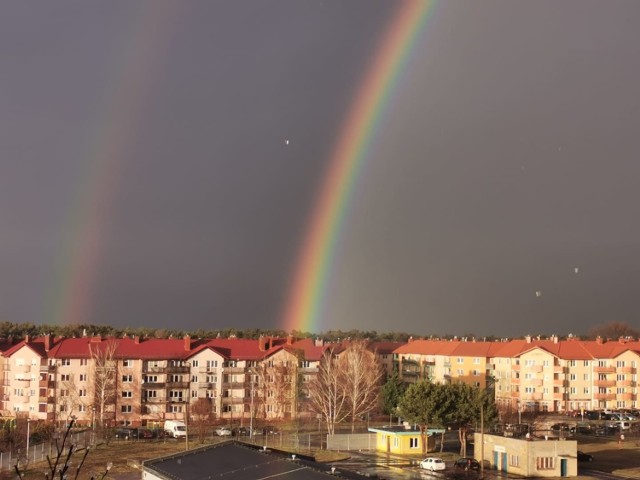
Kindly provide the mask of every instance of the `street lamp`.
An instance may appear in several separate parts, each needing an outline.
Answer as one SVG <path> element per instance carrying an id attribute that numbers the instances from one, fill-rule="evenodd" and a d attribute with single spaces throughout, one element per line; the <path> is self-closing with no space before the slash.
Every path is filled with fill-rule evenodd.
<path id="1" fill-rule="evenodd" d="M 27 428 L 26 447 L 26 454 L 27 464 L 29 460 L 30 435 L 30 418 L 27 418 Z"/>

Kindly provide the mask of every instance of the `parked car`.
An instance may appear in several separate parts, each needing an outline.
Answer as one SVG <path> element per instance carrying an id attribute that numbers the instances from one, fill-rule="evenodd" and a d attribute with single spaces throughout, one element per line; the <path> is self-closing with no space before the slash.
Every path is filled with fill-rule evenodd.
<path id="1" fill-rule="evenodd" d="M 232 434 L 232 429 L 229 427 L 220 427 L 215 430 L 216 435 L 221 436 L 231 436 Z"/>
<path id="2" fill-rule="evenodd" d="M 583 462 L 585 461 L 589 462 L 593 461 L 593 456 L 589 454 L 585 453 L 581 451 L 577 451 L 577 459 L 579 462 Z"/>
<path id="3" fill-rule="evenodd" d="M 239 428 L 235 429 L 233 433 L 238 436 L 248 436 L 249 434 L 249 428 L 243 427 L 237 427 Z"/>
<path id="4" fill-rule="evenodd" d="M 459 459 L 455 461 L 454 466 L 455 468 L 467 470 L 480 470 L 480 463 L 476 459 L 469 457 L 465 457 Z"/>
<path id="5" fill-rule="evenodd" d="M 279 434 L 279 432 L 278 428 L 272 425 L 266 425 L 268 426 L 264 426 L 262 430 L 264 435 L 268 435 L 269 434 L 273 435 L 275 434 Z"/>
<path id="6" fill-rule="evenodd" d="M 115 430 L 115 434 L 116 438 L 123 439 L 134 439 L 138 438 L 138 430 L 135 428 L 129 428 L 123 427 L 125 428 L 118 428 Z"/>
<path id="7" fill-rule="evenodd" d="M 441 458 L 437 457 L 428 457 L 420 462 L 420 468 L 433 471 L 438 471 L 445 470 L 446 466 L 445 462 Z"/>

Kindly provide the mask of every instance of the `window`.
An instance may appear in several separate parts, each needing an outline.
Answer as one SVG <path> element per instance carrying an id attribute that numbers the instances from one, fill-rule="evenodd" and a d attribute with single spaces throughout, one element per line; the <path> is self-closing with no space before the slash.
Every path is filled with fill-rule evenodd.
<path id="1" fill-rule="evenodd" d="M 393 439 L 394 440 L 393 445 L 396 449 L 397 448 L 399 444 L 399 440 L 397 436 L 394 436 Z"/>
<path id="2" fill-rule="evenodd" d="M 78 396 L 81 397 L 86 397 L 87 395 L 87 390 L 85 389 L 79 389 L 78 392 Z"/>
<path id="3" fill-rule="evenodd" d="M 480 371 L 478 370 L 473 370 L 472 373 L 473 376 L 478 376 L 480 375 Z"/>
<path id="4" fill-rule="evenodd" d="M 143 378 L 143 382 L 146 383 L 158 383 L 158 376 L 156 375 L 145 375 Z"/>
<path id="5" fill-rule="evenodd" d="M 511 454 L 509 457 L 509 465 L 512 466 L 519 467 L 519 456 L 517 455 Z"/>
<path id="6" fill-rule="evenodd" d="M 618 360 L 616 363 L 616 365 L 618 368 L 621 367 L 625 367 L 625 361 L 621 360 Z"/>
<path id="7" fill-rule="evenodd" d="M 169 412 L 172 413 L 182 413 L 183 410 L 182 405 L 170 405 L 169 408 Z"/>
<path id="8" fill-rule="evenodd" d="M 554 463 L 554 458 L 552 457 L 537 457 L 536 460 L 536 466 L 537 470 L 551 470 L 555 468 Z"/>
<path id="9" fill-rule="evenodd" d="M 568 362 L 568 366 L 571 367 L 575 367 L 576 365 L 576 361 L 574 360 L 569 360 Z"/>
<path id="10" fill-rule="evenodd" d="M 464 370 L 462 369 L 458 369 L 457 371 L 457 375 L 462 376 L 464 375 Z"/>
<path id="11" fill-rule="evenodd" d="M 122 398 L 131 398 L 133 397 L 132 393 L 134 392 L 130 391 L 122 391 L 121 394 Z"/>
<path id="12" fill-rule="evenodd" d="M 618 374 L 617 377 L 617 381 L 625 381 L 626 377 L 624 374 Z"/>
<path id="13" fill-rule="evenodd" d="M 198 376 L 196 375 L 192 375 L 191 378 L 191 382 L 193 383 L 197 383 L 198 381 Z"/>
<path id="14" fill-rule="evenodd" d="M 571 375 L 570 373 L 570 380 L 575 381 L 576 379 L 576 374 L 572 373 Z"/>
<path id="15" fill-rule="evenodd" d="M 182 382 L 182 375 L 178 375 L 174 374 L 170 376 L 170 382 L 177 383 Z"/>
<path id="16" fill-rule="evenodd" d="M 217 368 L 218 366 L 218 361 L 216 360 L 207 360 L 206 363 L 207 368 Z M 231 366 L 230 364 L 229 366 Z"/>
<path id="17" fill-rule="evenodd" d="M 199 365 L 199 361 L 197 360 L 192 360 L 192 362 L 191 362 L 193 367 L 198 367 Z"/>
<path id="18" fill-rule="evenodd" d="M 570 393 L 573 394 L 577 393 L 576 392 L 576 388 L 575 387 L 571 387 L 570 389 Z"/>
<path id="19" fill-rule="evenodd" d="M 147 390 L 145 394 L 145 398 L 157 398 L 158 395 L 157 394 L 158 392 L 154 390 Z"/>
<path id="20" fill-rule="evenodd" d="M 583 392 L 585 394 L 589 394 L 589 387 L 584 387 Z"/>
<path id="21" fill-rule="evenodd" d="M 584 374 L 583 375 L 583 380 L 588 381 L 589 379 L 589 375 L 590 374 L 586 373 Z"/>
<path id="22" fill-rule="evenodd" d="M 458 364 L 463 364 L 464 362 L 464 358 L 462 357 L 458 357 L 456 361 L 457 361 Z"/>
<path id="23" fill-rule="evenodd" d="M 583 366 L 587 367 L 589 366 L 589 362 L 588 360 L 584 360 L 583 365 Z"/>
<path id="24" fill-rule="evenodd" d="M 132 411 L 132 405 L 121 405 L 121 412 L 124 413 L 131 413 Z"/>
<path id="25" fill-rule="evenodd" d="M 206 378 L 206 382 L 209 383 L 217 383 L 217 376 L 215 375 L 207 375 Z"/>
<path id="26" fill-rule="evenodd" d="M 88 364 L 88 359 L 84 358 L 82 359 L 80 359 L 80 365 L 83 366 L 87 366 Z"/>
<path id="27" fill-rule="evenodd" d="M 476 365 L 480 364 L 480 358 L 478 357 L 474 357 L 473 360 L 473 364 L 477 364 Z"/>
<path id="28" fill-rule="evenodd" d="M 122 382 L 125 383 L 129 383 L 133 382 L 133 376 L 131 375 L 122 375 Z"/>
<path id="29" fill-rule="evenodd" d="M 416 438 L 410 438 L 410 448 L 415 449 L 415 448 L 419 448 L 419 440 L 416 436 Z"/>
<path id="30" fill-rule="evenodd" d="M 194 398 L 198 398 L 198 391 L 196 390 L 191 390 L 191 397 Z"/>
<path id="31" fill-rule="evenodd" d="M 525 393 L 535 393 L 535 387 L 525 387 Z"/>
<path id="32" fill-rule="evenodd" d="M 535 360 L 533 359 L 526 359 L 525 362 L 525 366 L 534 366 L 535 364 Z"/>
<path id="33" fill-rule="evenodd" d="M 87 374 L 80 374 L 79 377 L 79 381 L 82 382 L 86 382 L 87 380 Z"/>
<path id="34" fill-rule="evenodd" d="M 309 361 L 301 361 L 300 363 L 300 367 L 303 368 L 310 368 L 311 366 L 311 362 Z"/>
<path id="35" fill-rule="evenodd" d="M 82 404 L 78 406 L 78 411 L 81 412 L 85 412 L 87 411 L 87 407 L 84 405 Z"/>
<path id="36" fill-rule="evenodd" d="M 123 360 L 123 367 L 133 367 L 134 365 L 134 361 L 129 359 L 125 359 L 127 360 Z"/>
<path id="37" fill-rule="evenodd" d="M 69 396 L 69 390 L 65 389 L 61 389 L 63 390 L 60 390 L 60 396 L 63 397 Z"/>
<path id="38" fill-rule="evenodd" d="M 174 400 L 179 400 L 181 401 L 183 397 L 183 392 L 180 390 L 171 390 L 169 393 L 169 397 Z"/>
<path id="39" fill-rule="evenodd" d="M 62 374 L 61 377 L 61 381 L 67 381 L 67 382 L 71 380 L 71 378 L 70 374 Z"/>
<path id="40" fill-rule="evenodd" d="M 61 361 L 61 365 L 64 366 L 70 366 L 71 364 L 71 360 L 69 359 L 62 359 Z"/>

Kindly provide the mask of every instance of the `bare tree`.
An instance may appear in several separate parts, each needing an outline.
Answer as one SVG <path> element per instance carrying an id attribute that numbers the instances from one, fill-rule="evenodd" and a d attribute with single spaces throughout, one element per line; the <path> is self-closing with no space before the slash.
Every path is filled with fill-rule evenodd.
<path id="1" fill-rule="evenodd" d="M 340 373 L 338 360 L 335 355 L 333 349 L 328 349 L 325 353 L 324 357 L 320 364 L 317 375 L 309 385 L 309 397 L 311 409 L 325 420 L 328 434 L 333 435 L 335 432 L 335 425 L 345 420 L 348 416 L 350 412 L 348 407 Z"/>
<path id="2" fill-rule="evenodd" d="M 112 405 L 115 410 L 117 361 L 115 359 L 115 352 L 117 348 L 117 343 L 113 338 L 103 343 L 89 345 L 89 350 L 93 363 L 94 397 L 95 406 L 98 416 L 98 421 L 100 428 L 104 427 L 105 417 L 105 413 Z"/>
<path id="3" fill-rule="evenodd" d="M 58 401 L 61 407 L 61 412 L 66 415 L 66 423 L 68 424 L 72 417 L 75 411 L 79 410 L 79 407 L 87 405 L 82 400 L 80 396 L 80 391 L 72 378 L 71 380 L 62 382 L 62 387 Z"/>
<path id="4" fill-rule="evenodd" d="M 340 383 L 343 389 L 346 403 L 351 421 L 352 433 L 355 429 L 356 421 L 376 408 L 380 393 L 382 376 L 383 372 L 374 352 L 367 349 L 367 342 L 363 340 L 358 340 L 351 343 L 340 355 L 338 362 L 339 375 L 341 379 Z"/>
<path id="5" fill-rule="evenodd" d="M 211 398 L 199 398 L 189 407 L 189 427 L 193 426 L 194 431 L 197 433 L 200 443 L 203 443 L 207 433 L 207 431 L 212 422 L 214 416 L 212 406 Z"/>

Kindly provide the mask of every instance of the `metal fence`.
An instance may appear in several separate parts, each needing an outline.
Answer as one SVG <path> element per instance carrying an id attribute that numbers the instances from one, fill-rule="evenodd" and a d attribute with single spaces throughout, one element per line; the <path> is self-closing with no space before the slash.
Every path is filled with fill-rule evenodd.
<path id="1" fill-rule="evenodd" d="M 328 435 L 326 439 L 327 450 L 353 451 L 354 450 L 373 450 L 376 446 L 376 434 L 370 433 L 363 433 L 359 434 L 341 434 L 332 436 Z"/>
<path id="2" fill-rule="evenodd" d="M 57 454 L 55 439 L 54 441 L 35 444 L 29 446 L 28 452 L 24 449 L 19 449 L 4 451 L 0 452 L 0 471 L 12 470 L 16 464 L 23 466 L 34 463 L 45 461 L 47 456 L 52 457 Z M 68 451 L 68 446 L 73 445 L 77 448 L 84 448 L 92 444 L 92 431 L 82 431 L 80 432 L 72 432 L 67 442 L 65 451 Z M 61 438 L 58 443 L 62 443 Z"/>

